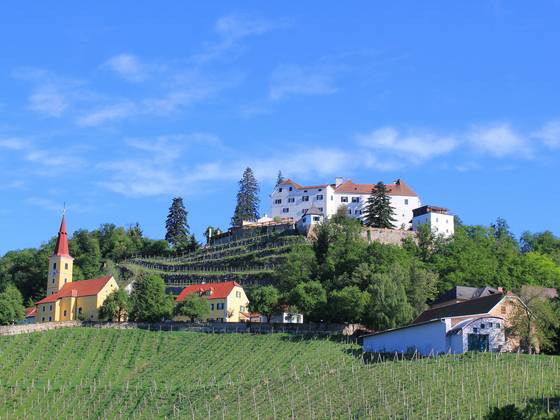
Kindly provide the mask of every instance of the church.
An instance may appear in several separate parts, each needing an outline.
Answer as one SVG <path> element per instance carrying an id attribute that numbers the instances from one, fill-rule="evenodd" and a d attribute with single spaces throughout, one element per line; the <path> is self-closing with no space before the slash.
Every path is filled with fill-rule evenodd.
<path id="1" fill-rule="evenodd" d="M 69 255 L 69 250 L 65 219 L 63 215 L 54 252 L 49 258 L 47 292 L 47 296 L 36 304 L 37 311 L 35 321 L 39 323 L 43 322 L 80 320 L 97 321 L 99 317 L 99 309 L 109 294 L 119 289 L 113 276 L 106 276 L 94 279 L 73 281 L 73 258 Z"/>

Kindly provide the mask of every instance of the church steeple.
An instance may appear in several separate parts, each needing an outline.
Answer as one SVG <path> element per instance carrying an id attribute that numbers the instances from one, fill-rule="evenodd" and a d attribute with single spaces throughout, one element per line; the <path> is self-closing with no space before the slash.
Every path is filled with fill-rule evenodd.
<path id="1" fill-rule="evenodd" d="M 65 215 L 63 215 L 59 231 L 56 245 L 55 250 L 53 256 L 64 256 L 69 257 L 69 251 L 67 235 L 65 220 Z"/>
<path id="2" fill-rule="evenodd" d="M 47 296 L 51 295 L 59 291 L 65 283 L 72 282 L 73 266 L 73 258 L 70 256 L 68 242 L 66 225 L 65 220 L 65 215 L 63 215 L 59 231 L 55 249 L 53 255 L 49 259 L 49 266 L 47 290 Z"/>

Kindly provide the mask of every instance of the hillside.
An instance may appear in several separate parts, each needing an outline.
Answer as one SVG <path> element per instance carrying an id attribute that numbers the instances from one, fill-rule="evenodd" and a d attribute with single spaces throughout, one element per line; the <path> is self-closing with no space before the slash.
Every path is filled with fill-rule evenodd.
<path id="1" fill-rule="evenodd" d="M 293 244 L 305 240 L 301 236 L 291 233 L 281 234 L 263 234 L 244 238 L 224 244 L 210 245 L 201 248 L 194 252 L 175 257 L 141 256 L 135 256 L 126 260 L 119 265 L 125 277 L 143 272 L 156 273 L 163 277 L 167 285 L 179 287 L 199 281 L 214 282 L 234 280 L 242 284 L 261 284 L 269 281 L 275 269 L 281 262 Z"/>
<path id="2" fill-rule="evenodd" d="M 558 403 L 548 398 L 559 397 L 560 357 L 483 354 L 445 357 L 434 359 L 366 364 L 360 359 L 359 347 L 355 344 L 323 339 L 308 339 L 283 335 L 254 335 L 151 332 L 139 330 L 109 330 L 77 328 L 0 338 L 0 417 L 75 418 L 108 418 L 120 417 L 151 418 L 174 417 L 187 418 L 349 418 L 425 417 L 432 418 L 457 418 L 480 417 L 493 407 L 515 402 Z"/>

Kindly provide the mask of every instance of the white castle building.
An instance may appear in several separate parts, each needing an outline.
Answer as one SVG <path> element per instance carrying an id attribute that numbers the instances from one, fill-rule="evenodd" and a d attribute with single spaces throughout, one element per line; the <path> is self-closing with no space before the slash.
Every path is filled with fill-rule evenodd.
<path id="1" fill-rule="evenodd" d="M 321 213 L 323 217 L 328 218 L 335 214 L 340 206 L 346 206 L 349 215 L 355 218 L 362 219 L 367 206 L 367 200 L 376 184 L 358 184 L 349 179 L 336 178 L 335 184 L 328 184 L 305 186 L 299 184 L 290 179 L 281 182 L 274 190 L 271 195 L 271 217 L 291 218 L 298 222 L 312 207 L 314 213 Z M 424 210 L 417 212 L 420 219 L 414 223 L 414 210 L 422 207 L 420 198 L 403 180 L 399 179 L 392 183 L 386 185 L 394 212 L 394 228 L 409 230 L 415 228 L 422 223 L 429 223 L 434 231 L 445 236 L 452 236 L 453 216 L 442 213 L 446 209 L 430 206 L 424 206 Z M 433 219 L 429 216 L 435 208 L 439 212 Z M 448 219 L 444 219 L 445 215 L 451 220 L 451 226 Z M 437 231 L 434 230 L 435 224 L 437 224 Z M 441 218 L 443 225 L 438 222 Z"/>

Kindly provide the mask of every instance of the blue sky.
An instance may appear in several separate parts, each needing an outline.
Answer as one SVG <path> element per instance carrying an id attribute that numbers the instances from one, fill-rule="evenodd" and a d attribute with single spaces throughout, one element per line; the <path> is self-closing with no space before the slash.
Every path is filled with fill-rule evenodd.
<path id="1" fill-rule="evenodd" d="M 200 240 L 206 225 L 228 226 L 233 209 L 238 180 L 245 165 L 254 168 L 261 185 L 262 213 L 270 211 L 268 197 L 278 170 L 301 183 L 324 183 L 340 176 L 359 182 L 391 181 L 402 177 L 427 203 L 445 206 L 469 224 L 487 224 L 499 217 L 506 218 L 514 232 L 551 230 L 560 234 L 560 192 L 558 170 L 560 154 L 560 34 L 558 1 L 386 2 L 193 2 L 170 1 L 70 2 L 21 2 L 0 5 L 0 228 L 0 255 L 6 250 L 38 245 L 56 233 L 62 208 L 66 201 L 69 230 L 92 229 L 108 221 L 122 226 L 139 222 L 148 236 L 162 238 L 167 210 L 173 195 L 183 196 L 189 211 L 189 224 Z"/>

